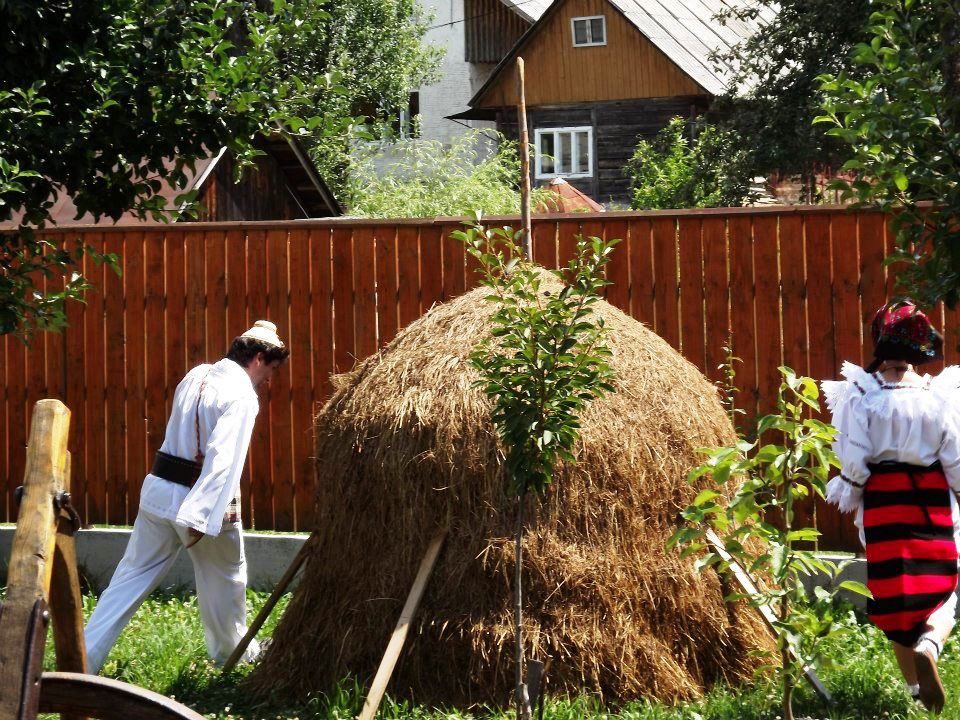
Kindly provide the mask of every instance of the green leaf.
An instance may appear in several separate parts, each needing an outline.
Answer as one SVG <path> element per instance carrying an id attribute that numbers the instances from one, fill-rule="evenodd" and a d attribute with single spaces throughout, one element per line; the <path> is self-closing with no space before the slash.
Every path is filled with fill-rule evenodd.
<path id="1" fill-rule="evenodd" d="M 850 580 L 846 580 L 839 583 L 839 588 L 843 589 L 868 598 L 873 598 L 873 595 L 867 586 L 859 582 Z"/>

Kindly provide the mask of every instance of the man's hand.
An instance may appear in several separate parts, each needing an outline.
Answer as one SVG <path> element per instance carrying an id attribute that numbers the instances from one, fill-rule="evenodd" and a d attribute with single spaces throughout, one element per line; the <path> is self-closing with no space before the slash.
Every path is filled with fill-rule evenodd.
<path id="1" fill-rule="evenodd" d="M 185 547 L 188 549 L 194 546 L 204 537 L 204 533 L 201 532 L 193 528 L 188 528 L 187 531 L 188 537 L 190 540 Z"/>

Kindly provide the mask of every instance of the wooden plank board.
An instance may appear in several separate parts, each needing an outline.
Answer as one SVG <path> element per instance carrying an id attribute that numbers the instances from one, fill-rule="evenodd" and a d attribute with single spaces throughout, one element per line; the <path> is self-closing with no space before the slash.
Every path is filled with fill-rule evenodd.
<path id="1" fill-rule="evenodd" d="M 353 268 L 353 231 L 349 228 L 335 227 L 332 234 L 332 275 L 334 326 L 334 373 L 348 372 L 353 366 L 356 358 L 354 327 Z"/>
<path id="2" fill-rule="evenodd" d="M 105 358 L 104 277 L 104 268 L 91 262 L 86 264 L 87 278 L 95 288 L 87 294 L 87 310 L 85 328 L 86 335 L 84 364 L 87 369 L 84 375 L 86 384 L 85 427 L 87 443 L 87 452 L 85 473 L 87 494 L 86 513 L 84 520 L 89 524 L 101 524 L 108 521 L 106 514 L 106 479 L 105 475 L 107 439 L 106 418 Z M 100 253 L 104 250 L 103 233 L 98 233 L 91 236 L 88 243 Z"/>
<path id="3" fill-rule="evenodd" d="M 557 227 L 555 222 L 546 220 L 532 220 L 533 258 L 536 263 L 548 269 L 554 269 L 558 268 L 557 253 Z"/>
<path id="4" fill-rule="evenodd" d="M 270 486 L 268 491 L 271 495 L 274 516 L 272 529 L 291 532 L 294 528 L 295 466 L 292 438 L 292 427 L 291 365 L 287 363 L 274 377 L 269 386 L 270 426 L 269 467 Z M 287 342 L 291 341 L 290 326 L 289 237 L 286 230 L 270 230 L 268 234 L 268 318 L 277 325 L 279 335 Z M 255 491 L 255 501 L 262 497 L 260 493 Z M 255 506 L 255 515 L 259 512 Z"/>
<path id="5" fill-rule="evenodd" d="M 355 355 L 358 361 L 366 358 L 376 352 L 378 347 L 377 328 L 377 317 L 375 259 L 376 252 L 373 228 L 362 227 L 355 230 L 353 238 L 353 272 Z"/>
<path id="6" fill-rule="evenodd" d="M 653 330 L 655 322 L 654 299 L 654 263 L 650 221 L 644 219 L 629 221 L 629 272 L 631 284 L 631 301 L 630 314 Z"/>
<path id="7" fill-rule="evenodd" d="M 59 332 L 43 332 L 44 354 L 45 364 L 44 380 L 45 389 L 42 397 L 65 400 L 65 364 L 66 334 L 69 329 L 65 327 Z M 60 292 L 65 288 L 66 275 L 56 274 L 51 278 L 45 278 L 44 285 L 46 292 Z M 58 238 L 54 236 L 47 238 L 55 245 L 62 244 Z M 53 249 L 47 248 L 46 254 L 52 253 Z M 2 468 L 2 461 L 0 461 L 0 468 Z"/>
<path id="8" fill-rule="evenodd" d="M 451 237 L 451 233 L 462 228 L 460 224 L 445 224 L 440 225 L 442 242 L 443 274 L 443 301 L 448 301 L 464 293 L 465 286 L 465 248 L 462 242 Z"/>
<path id="9" fill-rule="evenodd" d="M 858 222 L 859 250 L 859 279 L 861 299 L 861 312 L 860 325 L 862 329 L 862 343 L 861 357 L 864 363 L 873 357 L 873 344 L 869 328 L 876 310 L 886 302 L 886 269 L 883 263 L 886 253 L 884 230 L 884 218 L 882 214 L 860 213 L 857 218 Z M 933 371 L 939 370 L 932 365 L 927 368 Z"/>
<path id="10" fill-rule="evenodd" d="M 191 230 L 185 235 L 185 251 L 187 285 L 186 316 L 186 368 L 190 369 L 200 364 L 210 362 L 211 358 L 207 356 L 206 307 L 206 232 Z"/>
<path id="11" fill-rule="evenodd" d="M 226 317 L 226 327 L 228 342 L 243 333 L 251 324 L 248 313 L 247 290 L 247 236 L 245 230 L 228 230 L 225 239 L 227 294 Z M 252 473 L 252 459 L 248 455 L 246 471 L 241 475 L 240 491 L 241 495 L 241 516 L 251 523 L 253 518 L 251 481 Z"/>
<path id="12" fill-rule="evenodd" d="M 781 382 L 781 375 L 778 368 L 783 364 L 780 321 L 780 283 L 778 263 L 778 217 L 769 215 L 755 218 L 753 225 L 756 293 L 755 306 L 758 390 L 758 411 L 761 416 L 776 411 L 777 392 Z"/>
<path id="13" fill-rule="evenodd" d="M 127 524 L 127 479 L 126 456 L 128 437 L 126 423 L 126 400 L 125 335 L 124 318 L 125 314 L 126 246 L 133 238 L 119 233 L 106 233 L 104 237 L 106 251 L 117 255 L 124 273 L 122 277 L 109 269 L 105 270 L 104 289 L 104 318 L 106 361 L 106 452 L 105 456 L 106 492 L 106 520 L 111 524 L 118 525 Z"/>
<path id="14" fill-rule="evenodd" d="M 154 325 L 148 325 L 145 316 L 145 241 L 143 233 L 131 233 L 126 236 L 124 251 L 125 272 L 124 277 L 126 300 L 125 335 L 126 339 L 125 356 L 126 368 L 125 423 L 127 443 L 127 456 L 125 480 L 127 499 L 127 523 L 132 523 L 139 506 L 141 479 L 149 469 L 147 460 L 146 381 L 147 358 L 145 351 L 146 338 L 153 332 Z"/>
<path id="15" fill-rule="evenodd" d="M 730 347 L 730 322 L 728 264 L 728 246 L 725 218 L 703 218 L 701 233 L 704 258 L 704 312 L 707 331 L 705 335 L 705 351 L 706 375 L 715 382 L 724 379 L 724 374 L 721 367 L 727 360 L 727 353 L 725 349 Z"/>
<path id="16" fill-rule="evenodd" d="M 313 381 L 314 385 L 313 402 L 318 405 L 326 401 L 332 389 L 329 377 L 334 370 L 334 328 L 331 241 L 331 231 L 327 228 L 310 230 L 310 243 L 312 326 L 313 362 Z"/>
<path id="17" fill-rule="evenodd" d="M 397 228 L 397 250 L 398 316 L 399 327 L 404 328 L 419 317 L 421 313 L 420 294 L 421 283 L 420 276 L 420 259 L 419 232 L 418 228 L 404 225 Z"/>
<path id="18" fill-rule="evenodd" d="M 291 229 L 289 245 L 290 305 L 289 345 L 291 353 L 288 363 L 290 375 L 294 501 L 293 513 L 294 529 L 300 531 L 310 527 L 309 516 L 312 510 L 314 488 L 313 437 L 313 383 L 312 379 L 313 359 L 310 310 L 310 230 Z"/>
<path id="19" fill-rule="evenodd" d="M 630 310 L 629 246 L 629 229 L 627 221 L 613 221 L 605 224 L 603 231 L 605 241 L 617 240 L 621 241 L 614 247 L 611 259 L 606 269 L 606 279 L 612 283 L 604 288 L 606 300 L 619 309 L 628 314 Z"/>
<path id="20" fill-rule="evenodd" d="M 435 225 L 421 227 L 419 240 L 420 246 L 420 306 L 421 314 L 425 314 L 435 303 L 442 301 L 443 292 L 442 277 L 442 227 Z"/>
<path id="21" fill-rule="evenodd" d="M 5 484 L 6 503 L 9 510 L 8 521 L 14 521 L 17 511 L 13 496 L 16 487 L 21 484 L 23 478 L 27 447 L 27 433 L 26 358 L 26 348 L 21 340 L 11 335 L 8 339 L 7 348 L 7 379 L 6 386 L 7 400 L 9 471 Z"/>
<path id="22" fill-rule="evenodd" d="M 271 436 L 272 424 L 270 396 L 269 390 L 260 390 L 260 410 L 251 441 L 249 476 L 251 505 L 249 519 L 250 525 L 258 529 L 272 529 L 274 525 L 271 485 L 274 478 L 271 465 Z M 259 319 L 269 319 L 268 299 L 270 276 L 270 258 L 268 253 L 269 233 L 263 230 L 249 230 L 247 238 L 247 298 L 248 320 L 250 324 Z M 285 238 L 286 232 L 280 229 L 281 236 Z"/>
<path id="23" fill-rule="evenodd" d="M 143 472 L 147 472 L 155 454 L 162 444 L 165 432 L 166 418 L 166 400 L 168 379 L 165 362 L 166 332 L 165 305 L 165 266 L 164 262 L 165 238 L 163 231 L 148 231 L 144 237 L 145 272 L 144 285 L 144 312 L 145 328 L 150 328 L 145 337 L 145 423 L 147 456 Z M 140 477 L 131 477 L 131 482 L 139 484 Z"/>
<path id="24" fill-rule="evenodd" d="M 757 376 L 755 334 L 754 301 L 755 289 L 754 284 L 753 243 L 751 231 L 751 218 L 747 216 L 730 217 L 728 224 L 728 236 L 730 260 L 731 345 L 734 357 L 741 359 L 736 364 L 735 385 L 737 390 L 735 404 L 746 412 L 741 419 L 748 427 L 757 413 Z"/>
<path id="25" fill-rule="evenodd" d="M 799 374 L 807 375 L 809 371 L 806 314 L 806 298 L 805 255 L 802 218 L 796 215 L 782 215 L 780 219 L 780 260 L 782 296 L 783 348 L 784 363 Z"/>
<path id="26" fill-rule="evenodd" d="M 168 229 L 165 236 L 166 318 L 166 375 L 169 388 L 166 394 L 166 417 L 170 414 L 174 389 L 187 371 L 186 358 L 187 354 L 185 329 L 186 321 L 186 271 L 184 237 L 184 231 L 176 229 Z"/>
<path id="27" fill-rule="evenodd" d="M 86 398 L 86 375 L 87 369 L 85 349 L 87 306 L 78 302 L 67 303 L 66 314 L 68 328 L 65 338 L 65 403 L 72 413 L 72 427 L 68 441 L 68 447 L 71 455 L 72 469 L 71 479 L 73 502 L 84 522 L 88 522 L 88 515 L 86 507 L 86 436 L 85 432 Z M 87 259 L 82 259 L 77 270 L 85 274 L 86 270 L 85 263 Z"/>
<path id="28" fill-rule="evenodd" d="M 580 225 L 579 221 L 564 220 L 557 223 L 557 233 L 558 263 L 560 267 L 566 267 L 569 263 L 576 255 L 576 248 L 578 236 L 580 235 Z"/>
<path id="29" fill-rule="evenodd" d="M 680 349 L 679 305 L 679 282 L 677 264 L 677 249 L 676 222 L 674 218 L 658 218 L 652 221 L 651 232 L 653 245 L 655 281 L 655 331 L 675 349 Z"/>
<path id="30" fill-rule="evenodd" d="M 214 362 L 227 354 L 233 336 L 228 337 L 227 324 L 227 282 L 226 237 L 224 231 L 210 230 L 204 234 L 206 265 L 206 276 L 204 282 L 206 290 L 206 346 L 205 357 L 208 362 Z"/>
<path id="31" fill-rule="evenodd" d="M 858 364 L 863 364 L 861 335 L 862 319 L 859 294 L 859 275 L 860 265 L 856 215 L 841 211 L 831 216 L 831 242 L 833 254 L 833 286 L 835 301 L 833 308 L 833 321 L 836 333 L 835 337 L 838 362 L 846 360 Z M 835 367 L 834 372 L 839 371 L 839 367 Z"/>
<path id="32" fill-rule="evenodd" d="M 678 222 L 678 249 L 680 284 L 680 300 L 681 344 L 683 355 L 704 372 L 706 367 L 705 344 L 706 331 L 704 315 L 703 260 L 703 250 L 701 240 L 701 218 L 680 218 Z"/>
<path id="33" fill-rule="evenodd" d="M 375 228 L 376 265 L 376 290 L 378 341 L 378 346 L 382 348 L 394 339 L 398 329 L 397 256 L 397 227 Z"/>

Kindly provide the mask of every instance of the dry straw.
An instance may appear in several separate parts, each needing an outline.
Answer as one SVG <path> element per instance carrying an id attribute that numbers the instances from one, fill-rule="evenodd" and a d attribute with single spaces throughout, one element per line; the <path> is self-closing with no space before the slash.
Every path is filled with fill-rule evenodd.
<path id="1" fill-rule="evenodd" d="M 449 536 L 389 689 L 392 694 L 434 704 L 509 703 L 512 686 L 511 627 L 512 528 L 516 502 L 506 494 L 486 397 L 472 385 L 478 376 L 466 357 L 488 330 L 491 308 L 481 288 L 435 308 L 405 329 L 384 351 L 337 379 L 335 393 L 316 419 L 318 482 L 316 526 L 322 537 L 266 656 L 250 679 L 254 690 L 296 697 L 327 690 L 345 676 L 373 676 L 425 549 L 438 527 L 449 527 Z M 734 435 L 712 385 L 661 338 L 608 303 L 597 309 L 607 323 L 617 392 L 593 403 L 584 414 L 578 465 L 562 468 L 544 502 L 530 511 L 524 560 L 527 657 L 550 658 L 549 689 L 552 693 L 600 692 L 608 701 L 648 697 L 667 701 L 698 696 L 715 681 L 735 682 L 749 676 L 757 662 L 747 654 L 757 646 L 771 647 L 768 635 L 751 610 L 726 605 L 721 597 L 730 590 L 712 570 L 696 574 L 692 562 L 664 549 L 681 509 L 697 492 L 684 481 L 688 470 L 697 463 L 696 447 L 730 442 Z"/>

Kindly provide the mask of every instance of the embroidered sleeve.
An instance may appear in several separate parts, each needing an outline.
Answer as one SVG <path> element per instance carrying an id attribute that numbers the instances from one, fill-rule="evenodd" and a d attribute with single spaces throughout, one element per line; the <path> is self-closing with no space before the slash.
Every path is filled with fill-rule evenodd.
<path id="1" fill-rule="evenodd" d="M 841 473 L 829 482 L 827 488 L 827 501 L 838 506 L 842 512 L 852 512 L 859 507 L 864 487 L 869 476 L 867 463 L 872 453 L 872 445 L 869 434 L 869 421 L 863 399 L 866 392 L 856 377 L 842 382 L 823 383 L 828 405 L 833 412 L 832 424 L 837 428 L 837 436 L 833 448 L 842 465 Z"/>
<path id="2" fill-rule="evenodd" d="M 937 454 L 950 487 L 956 492 L 960 493 L 960 407 L 954 402 L 945 402 L 943 408 L 943 437 Z"/>

